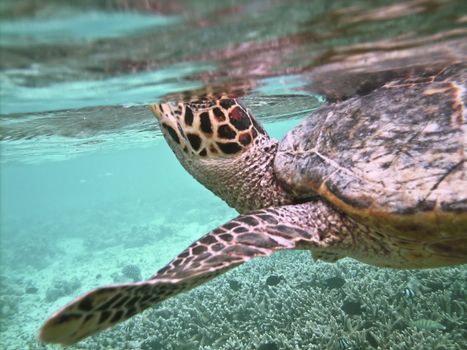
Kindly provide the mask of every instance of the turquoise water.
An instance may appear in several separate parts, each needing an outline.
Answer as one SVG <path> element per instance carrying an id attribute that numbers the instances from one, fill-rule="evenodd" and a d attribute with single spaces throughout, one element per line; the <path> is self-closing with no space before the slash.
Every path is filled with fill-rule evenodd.
<path id="1" fill-rule="evenodd" d="M 225 92 L 241 98 L 274 137 L 279 138 L 327 100 L 363 93 L 369 81 L 377 85 L 385 80 L 466 56 L 465 5 L 461 0 L 444 3 L 433 1 L 403 2 L 373 1 L 311 2 L 239 1 L 124 1 L 90 2 L 28 1 L 21 3 L 4 0 L 0 6 L 0 272 L 0 349 L 59 349 L 36 341 L 39 327 L 50 314 L 84 292 L 100 286 L 133 280 L 123 272 L 128 265 L 136 265 L 144 279 L 149 277 L 200 236 L 235 216 L 236 212 L 195 181 L 182 168 L 165 143 L 147 104 L 207 92 Z M 196 289 L 176 297 L 112 329 L 74 345 L 71 349 L 211 350 L 224 349 L 467 349 L 467 271 L 464 266 L 420 271 L 379 269 L 346 259 L 334 264 L 313 261 L 308 252 L 295 251 L 279 253 L 270 258 L 254 260 Z"/>

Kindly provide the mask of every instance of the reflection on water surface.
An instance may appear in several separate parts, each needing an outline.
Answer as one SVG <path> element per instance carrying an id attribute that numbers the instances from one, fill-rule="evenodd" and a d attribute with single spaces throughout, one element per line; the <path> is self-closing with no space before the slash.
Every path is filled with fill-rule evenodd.
<path id="1" fill-rule="evenodd" d="M 467 53 L 466 7 L 464 1 L 423 0 L 401 1 L 240 1 L 126 1 L 116 0 L 104 2 L 79 1 L 68 3 L 57 1 L 16 2 L 11 0 L 2 2 L 0 81 L 1 85 L 1 129 L 4 142 L 26 139 L 61 136 L 83 138 L 100 137 L 100 130 L 118 129 L 121 124 L 137 124 L 148 115 L 141 106 L 164 99 L 180 99 L 195 95 L 225 92 L 233 96 L 250 96 L 260 99 L 266 95 L 323 96 L 329 99 L 340 99 L 369 91 L 389 80 L 411 74 L 430 73 L 449 63 L 463 61 Z M 288 110 L 296 112 L 294 99 L 289 96 L 272 115 L 286 115 Z M 61 119 L 76 120 L 75 132 L 69 133 L 70 126 L 63 127 Z M 320 104 L 311 98 L 305 112 Z M 31 133 L 31 128 L 24 121 L 33 125 L 37 132 Z M 145 127 L 135 127 L 135 131 L 145 131 Z"/>

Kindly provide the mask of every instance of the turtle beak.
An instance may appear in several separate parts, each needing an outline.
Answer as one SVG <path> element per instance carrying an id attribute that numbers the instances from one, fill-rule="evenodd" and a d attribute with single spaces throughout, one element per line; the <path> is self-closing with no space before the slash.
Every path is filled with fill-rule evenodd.
<path id="1" fill-rule="evenodd" d="M 180 114 L 179 109 L 180 111 L 179 105 L 175 103 L 165 103 L 161 104 L 154 104 L 150 106 L 151 109 L 159 123 L 162 132 L 167 140 L 169 140 L 169 145 L 172 141 L 171 147 L 174 151 L 179 148 L 182 149 L 186 149 L 186 142 L 184 134 L 182 129 L 178 120 L 179 119 L 178 115 Z"/>
<path id="2" fill-rule="evenodd" d="M 153 105 L 150 105 L 150 108 L 153 113 L 155 117 L 160 122 L 163 115 L 163 113 L 162 105 L 155 104 L 151 104 Z"/>
<path id="3" fill-rule="evenodd" d="M 176 109 L 177 105 L 173 103 L 165 103 L 161 104 L 154 104 L 150 106 L 151 109 L 154 115 L 159 122 L 162 122 L 163 120 L 172 119 L 170 118 L 174 116 L 174 110 Z"/>
<path id="4" fill-rule="evenodd" d="M 175 133 L 180 134 L 180 124 L 178 121 L 177 113 L 175 112 L 177 109 L 177 104 L 173 103 L 164 103 L 162 104 L 155 104 L 151 105 L 151 109 L 154 115 L 158 121 L 161 128 L 168 130 L 168 127 L 174 130 Z M 174 133 L 170 132 L 172 134 Z M 182 135 L 177 135 L 180 136 Z"/>

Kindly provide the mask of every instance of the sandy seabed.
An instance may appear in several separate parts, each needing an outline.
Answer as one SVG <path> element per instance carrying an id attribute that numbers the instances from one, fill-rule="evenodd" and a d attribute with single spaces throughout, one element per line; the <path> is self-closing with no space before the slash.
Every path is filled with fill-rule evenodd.
<path id="1" fill-rule="evenodd" d="M 307 251 L 285 251 L 268 258 L 257 258 L 187 293 L 176 296 L 113 328 L 81 342 L 69 349 L 213 350 L 256 349 L 262 350 L 291 349 L 467 349 L 467 266 L 424 270 L 396 270 L 375 268 L 346 258 L 334 264 L 314 261 Z M 189 203 L 167 206 L 149 221 L 135 220 L 111 226 L 104 220 L 98 221 L 95 216 L 82 219 L 87 225 L 82 236 L 65 237 L 58 233 L 72 218 L 63 217 L 53 223 L 39 220 L 34 226 L 36 232 L 49 232 L 48 238 L 29 240 L 30 232 L 16 232 L 4 239 L 2 250 L 2 287 L 0 293 L 1 339 L 2 349 L 53 349 L 59 346 L 42 345 L 37 342 L 38 329 L 47 316 L 77 296 L 95 287 L 132 280 L 122 272 L 125 266 L 134 265 L 140 270 L 143 277 L 148 278 L 194 240 L 234 215 L 231 210 L 219 208 L 214 202 L 201 207 Z M 172 208 L 188 207 L 182 220 L 175 220 Z M 107 214 L 118 218 L 121 213 Z M 129 208 L 121 209 L 128 215 Z"/>

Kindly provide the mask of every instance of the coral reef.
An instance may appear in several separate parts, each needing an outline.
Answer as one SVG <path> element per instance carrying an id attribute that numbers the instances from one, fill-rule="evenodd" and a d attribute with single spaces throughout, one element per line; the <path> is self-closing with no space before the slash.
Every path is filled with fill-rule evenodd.
<path id="1" fill-rule="evenodd" d="M 329 288 L 332 289 L 338 289 L 342 287 L 345 283 L 345 279 L 341 278 L 343 277 L 333 276 L 335 277 L 331 277 L 324 280 L 324 285 Z"/>
<path id="2" fill-rule="evenodd" d="M 137 282 L 142 280 L 143 279 L 142 276 L 141 271 L 139 267 L 133 264 L 129 264 L 122 268 L 121 273 L 126 277 L 132 279 L 133 282 Z"/>
<path id="3" fill-rule="evenodd" d="M 29 286 L 31 287 L 26 287 L 25 292 L 28 294 L 36 294 L 38 292 L 38 288 L 33 286 Z"/>
<path id="4" fill-rule="evenodd" d="M 54 239 L 41 239 L 31 240 L 28 234 L 24 232 L 14 233 L 3 242 L 4 246 L 5 261 L 11 266 L 16 269 L 30 267 L 41 270 L 47 267 L 54 258 L 62 253 L 60 249 L 58 248 Z"/>
<path id="5" fill-rule="evenodd" d="M 237 280 L 232 279 L 227 281 L 230 287 L 233 291 L 239 291 L 242 287 L 242 283 Z"/>
<path id="6" fill-rule="evenodd" d="M 81 282 L 76 277 L 70 280 L 58 280 L 54 282 L 52 286 L 48 288 L 46 292 L 45 299 L 48 302 L 52 302 L 64 296 L 70 295 L 81 287 Z"/>
<path id="7" fill-rule="evenodd" d="M 156 239 L 160 231 L 159 227 L 157 228 L 157 232 L 155 232 L 154 228 L 149 226 L 150 225 L 136 225 L 132 226 L 128 236 L 131 236 L 131 239 L 126 239 L 126 246 L 129 248 L 137 248 L 145 245 Z"/>
<path id="8" fill-rule="evenodd" d="M 272 342 L 268 343 L 264 343 L 260 345 L 259 344 L 258 350 L 279 350 L 279 348 L 277 344 Z"/>
<path id="9" fill-rule="evenodd" d="M 213 350 L 258 349 L 374 349 L 392 348 L 397 349 L 461 349 L 467 346 L 467 322 L 465 317 L 467 272 L 465 267 L 460 267 L 421 271 L 401 271 L 375 268 L 347 259 L 335 264 L 312 262 L 307 252 L 281 252 L 270 258 L 254 260 L 203 286 L 169 300 L 108 332 L 102 333 L 81 343 L 82 349 L 122 349 L 133 348 L 147 350 L 160 349 L 169 350 L 190 349 Z M 417 280 L 421 291 L 416 298 L 403 298 L 391 301 L 391 296 L 400 293 L 410 280 Z M 346 276 L 346 283 L 339 288 L 329 288 L 328 279 L 338 275 Z M 287 280 L 269 288 L 265 282 L 272 270 L 275 276 L 286 276 Z M 341 307 L 349 302 L 354 311 L 347 314 Z M 432 284 L 444 287 L 432 289 Z M 310 283 L 311 278 L 315 279 L 315 283 Z"/>
<path id="10" fill-rule="evenodd" d="M 21 285 L 21 280 L 16 277 L 14 278 L 2 274 L 0 277 L 0 330 L 6 326 L 10 321 L 13 316 L 18 312 L 24 291 Z M 0 337 L 1 339 L 1 332 Z"/>
<path id="11" fill-rule="evenodd" d="M 340 308 L 348 315 L 359 315 L 363 314 L 362 304 L 360 301 L 348 300 L 344 300 L 343 304 Z"/>
<path id="12" fill-rule="evenodd" d="M 242 349 L 255 350 L 388 349 L 435 350 L 467 348 L 467 266 L 413 271 L 376 268 L 347 259 L 331 264 L 313 261 L 308 252 L 284 251 L 267 258 L 255 259 L 189 292 L 176 296 L 112 329 L 85 340 L 72 347 L 73 350 L 235 350 Z M 94 244 L 85 244 L 81 251 L 74 242 L 65 246 L 74 248 L 59 259 L 46 259 L 56 265 L 42 269 L 22 264 L 22 278 L 17 278 L 18 270 L 14 269 L 2 285 L 0 292 L 2 349 L 52 350 L 57 347 L 37 343 L 37 331 L 40 324 L 49 314 L 74 296 L 78 288 L 82 291 L 114 282 L 126 282 L 141 279 L 141 271 L 153 273 L 183 246 L 205 227 L 191 222 L 189 230 L 183 232 L 184 223 L 156 219 L 152 222 L 119 227 L 117 233 L 97 223 L 83 239 Z M 62 272 L 81 279 L 51 282 L 50 278 Z M 221 217 L 202 225 L 214 226 L 226 219 Z M 57 249 L 62 249 L 64 243 L 57 240 Z M 89 259 L 92 263 L 80 265 L 83 259 Z M 44 290 L 49 302 L 43 303 Z M 191 221 L 196 213 L 187 214 Z M 152 239 L 145 232 L 157 235 Z"/>
<path id="13" fill-rule="evenodd" d="M 142 280 L 143 279 L 142 274 L 140 269 L 137 265 L 133 264 L 128 264 L 130 265 L 125 265 L 119 272 L 115 272 L 111 274 L 112 280 L 115 284 L 116 283 L 137 282 Z"/>
<path id="14" fill-rule="evenodd" d="M 265 282 L 267 286 L 275 286 L 279 284 L 283 279 L 283 276 L 272 275 L 268 277 L 267 278 Z"/>
<path id="15" fill-rule="evenodd" d="M 1 295 L 0 296 L 0 319 L 4 319 L 18 311 L 18 300 L 15 296 L 11 295 L 3 294 Z"/>

